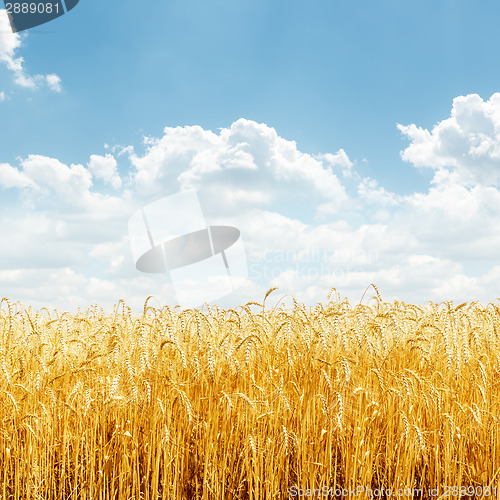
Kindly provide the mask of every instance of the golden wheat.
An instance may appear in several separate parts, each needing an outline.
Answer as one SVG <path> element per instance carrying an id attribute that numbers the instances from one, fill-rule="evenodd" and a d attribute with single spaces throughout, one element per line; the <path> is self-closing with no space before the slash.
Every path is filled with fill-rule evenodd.
<path id="1" fill-rule="evenodd" d="M 0 304 L 0 497 L 7 499 L 258 499 L 294 497 L 294 492 L 332 491 L 358 487 L 376 489 L 418 488 L 421 494 L 405 492 L 397 498 L 437 498 L 431 492 L 449 485 L 474 489 L 474 497 L 500 497 L 500 307 L 496 305 L 432 303 L 425 307 L 397 302 L 385 303 L 376 286 L 373 304 L 352 306 L 335 291 L 336 298 L 309 310 L 294 299 L 291 311 L 280 305 L 266 310 L 266 301 L 275 288 L 268 291 L 263 300 L 225 311 L 214 306 L 204 311 L 152 307 L 149 296 L 139 317 L 121 300 L 109 317 L 97 305 L 77 314 L 33 310 L 3 298 Z"/>

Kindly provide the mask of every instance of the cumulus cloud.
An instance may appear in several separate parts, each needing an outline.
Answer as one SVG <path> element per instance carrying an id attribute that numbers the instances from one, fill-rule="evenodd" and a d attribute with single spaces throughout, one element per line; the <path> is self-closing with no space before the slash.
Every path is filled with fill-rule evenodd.
<path id="1" fill-rule="evenodd" d="M 7 14 L 5 9 L 0 9 L 0 61 L 4 63 L 10 71 L 16 72 L 18 73 L 23 71 L 23 57 L 16 57 L 16 51 L 21 47 L 21 39 L 20 35 L 12 33 Z"/>
<path id="2" fill-rule="evenodd" d="M 398 127 L 411 140 L 411 144 L 402 152 L 402 157 L 418 168 L 433 168 L 434 176 L 428 191 L 404 197 L 400 210 L 394 214 L 393 224 L 407 224 L 418 239 L 421 246 L 437 255 L 447 255 L 461 261 L 488 261 L 495 265 L 499 247 L 499 237 L 492 228 L 498 227 L 500 220 L 500 192 L 498 188 L 500 164 L 497 158 L 500 145 L 500 94 L 495 94 L 487 101 L 475 94 L 454 98 L 450 117 L 438 122 L 431 131 L 412 125 Z"/>
<path id="3" fill-rule="evenodd" d="M 3 186 L 5 188 L 18 188 L 31 187 L 36 188 L 36 184 L 25 174 L 17 169 L 6 163 L 0 163 L 0 186 Z"/>
<path id="4" fill-rule="evenodd" d="M 41 74 L 31 75 L 26 71 L 24 58 L 17 54 L 22 46 L 23 39 L 25 39 L 26 35 L 21 36 L 17 33 L 12 32 L 8 17 L 5 9 L 0 9 L 0 60 L 13 75 L 13 80 L 15 84 L 21 87 L 33 89 L 45 84 L 52 90 L 56 92 L 61 92 L 61 79 L 57 74 L 40 75 Z M 0 101 L 3 100 L 0 94 Z"/>
<path id="5" fill-rule="evenodd" d="M 343 176 L 346 177 L 352 175 L 352 170 L 353 164 L 344 150 L 340 149 L 336 154 L 329 153 L 325 153 L 316 155 L 315 158 L 324 161 L 328 165 L 334 168 L 340 168 Z"/>
<path id="6" fill-rule="evenodd" d="M 81 165 L 74 165 L 68 166 L 56 159 L 40 155 L 29 155 L 28 158 L 21 160 L 22 173 L 38 186 L 54 192 L 61 196 L 62 198 L 76 202 L 85 201 L 89 194 L 89 189 L 92 184 L 92 176 L 90 172 Z"/>
<path id="7" fill-rule="evenodd" d="M 294 205 L 299 212 L 301 204 L 307 204 L 312 197 L 317 201 L 331 204 L 331 211 L 338 210 L 347 199 L 345 189 L 333 169 L 333 165 L 348 169 L 351 163 L 344 151 L 317 158 L 299 151 L 295 142 L 279 137 L 275 130 L 269 126 L 241 118 L 218 134 L 195 127 L 165 128 L 163 137 L 159 139 L 146 139 L 147 150 L 144 156 L 131 155 L 132 165 L 136 168 L 132 178 L 139 191 L 154 194 L 190 189 L 203 190 L 211 201 L 207 209 L 213 214 L 241 212 L 256 207 L 263 208 L 273 206 L 275 210 L 290 210 Z"/>
<path id="8" fill-rule="evenodd" d="M 495 93 L 485 102 L 477 93 L 454 98 L 450 117 L 439 122 L 430 130 L 424 129 L 413 124 L 397 126 L 412 143 L 402 153 L 402 158 L 412 163 L 417 167 L 428 167 L 438 171 L 447 169 L 456 173 L 458 181 L 469 185 L 482 184 L 488 185 L 497 184 L 500 177 L 500 93 Z"/>
<path id="9" fill-rule="evenodd" d="M 79 164 L 67 165 L 57 159 L 39 155 L 28 155 L 28 157 L 19 160 L 19 166 L 15 167 L 9 164 L 0 164 L 0 189 L 17 190 L 19 203 L 12 204 L 8 220 L 10 221 L 15 213 L 16 220 L 37 220 L 37 227 L 45 227 L 56 240 L 73 241 L 85 241 L 98 240 L 103 237 L 122 235 L 130 211 L 136 208 L 129 191 L 123 190 L 117 195 L 108 194 L 105 190 L 94 189 L 94 178 L 90 170 Z M 37 216 L 44 213 L 48 218 L 47 225 L 40 225 Z M 17 221 L 11 228 L 13 233 L 23 232 Z M 117 221 L 121 224 L 122 228 L 117 227 Z"/>
<path id="10" fill-rule="evenodd" d="M 148 148 L 144 157 L 132 157 L 137 184 L 158 190 L 192 188 L 209 191 L 213 210 L 220 220 L 231 218 L 243 228 L 250 254 L 254 255 L 255 276 L 290 286 L 291 293 L 301 294 L 306 289 L 319 300 L 329 287 L 339 283 L 348 294 L 374 281 L 392 297 L 420 301 L 445 299 L 444 290 L 451 290 L 459 300 L 465 299 L 465 287 L 447 287 L 446 283 L 455 283 L 458 275 L 468 277 L 461 264 L 480 261 L 494 267 L 500 243 L 500 237 L 490 231 L 500 223 L 500 190 L 484 181 L 495 168 L 495 148 L 478 147 L 478 138 L 485 142 L 496 140 L 496 95 L 486 103 L 476 96 L 466 96 L 455 99 L 450 118 L 442 121 L 431 131 L 420 130 L 414 125 L 399 128 L 413 141 L 403 154 L 404 159 L 419 167 L 428 166 L 436 171 L 428 191 L 404 196 L 389 191 L 373 179 L 359 176 L 344 150 L 310 156 L 298 151 L 294 142 L 283 139 L 271 127 L 242 119 L 218 134 L 195 127 L 165 129 L 163 138 L 146 140 Z M 466 149 L 470 155 L 466 159 L 447 130 L 459 126 L 460 135 L 476 146 Z M 475 286 L 474 293 L 482 299 L 493 296 L 493 288 Z M 297 264 L 298 255 L 305 251 L 313 256 L 308 263 Z M 474 277 L 477 283 L 489 283 L 485 275 Z"/>
<path id="11" fill-rule="evenodd" d="M 112 204 L 121 199 L 115 196 L 111 196 L 93 188 L 94 179 L 103 179 L 117 188 L 121 186 L 121 179 L 116 169 L 116 161 L 110 155 L 104 156 L 92 155 L 87 169 L 81 164 L 67 165 L 57 159 L 41 155 L 32 154 L 19 160 L 19 167 L 15 167 L 9 164 L 0 164 L 0 187 L 22 189 L 21 198 L 26 201 L 29 206 L 38 208 L 63 206 L 65 210 L 79 210 L 83 209 L 94 211 L 105 208 L 112 209 Z M 129 192 L 124 192 L 120 197 L 129 196 Z"/>
<path id="12" fill-rule="evenodd" d="M 106 183 L 111 184 L 117 190 L 121 185 L 121 179 L 117 170 L 117 162 L 113 155 L 107 153 L 105 156 L 99 155 L 91 155 L 88 165 L 89 170 L 93 174 L 95 178 L 103 180 Z"/>
<path id="13" fill-rule="evenodd" d="M 207 223 L 231 225 L 240 229 L 248 260 L 249 282 L 228 298 L 217 302 L 224 307 L 261 299 L 270 286 L 280 286 L 280 292 L 267 301 L 270 305 L 287 293 L 310 304 L 325 300 L 332 286 L 356 303 L 370 283 L 376 283 L 385 299 L 420 303 L 445 300 L 494 300 L 499 275 L 500 234 L 493 229 L 500 226 L 500 190 L 487 179 L 494 179 L 494 146 L 478 157 L 469 145 L 460 153 L 446 129 L 457 130 L 471 143 L 470 133 L 496 139 L 495 97 L 486 102 L 473 95 L 454 100 L 451 114 L 429 132 L 414 125 L 399 128 L 412 140 L 402 156 L 419 168 L 434 168 L 435 174 L 427 190 L 406 195 L 391 192 L 374 179 L 358 175 L 356 164 L 344 150 L 309 155 L 300 151 L 295 142 L 281 137 L 273 127 L 243 119 L 215 132 L 196 126 L 165 128 L 161 137 L 144 139 L 145 152 L 139 156 L 132 146 L 106 147 L 112 154 L 92 154 L 87 165 L 68 165 L 56 159 L 32 154 L 18 161 L 20 165 L 0 164 L 0 187 L 18 194 L 20 202 L 9 207 L 17 213 L 0 214 L 0 222 L 7 237 L 0 242 L 0 257 L 4 263 L 0 278 L 5 292 L 35 301 L 34 287 L 42 290 L 44 299 L 60 309 L 66 304 L 83 307 L 95 301 L 110 309 L 121 297 L 134 307 L 140 307 L 148 295 L 156 296 L 161 304 L 176 302 L 166 276 L 141 274 L 136 269 L 129 247 L 127 221 L 133 212 L 157 199 L 188 189 L 197 189 Z M 182 218 L 185 214 L 174 211 L 161 214 L 165 221 Z"/>
<path id="14" fill-rule="evenodd" d="M 61 83 L 61 79 L 58 75 L 54 74 L 50 74 L 45 76 L 45 78 L 48 85 L 50 89 L 56 92 L 61 92 L 62 88 Z"/>

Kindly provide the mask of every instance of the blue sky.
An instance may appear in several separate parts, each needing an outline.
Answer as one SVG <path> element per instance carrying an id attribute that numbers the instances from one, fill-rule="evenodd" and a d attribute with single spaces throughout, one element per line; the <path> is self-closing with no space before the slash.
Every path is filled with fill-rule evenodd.
<path id="1" fill-rule="evenodd" d="M 403 144 L 395 123 L 418 123 L 429 128 L 449 110 L 451 100 L 458 95 L 477 93 L 486 98 L 495 92 L 500 70 L 495 63 L 498 50 L 497 22 L 500 8 L 496 2 L 450 1 L 403 2 L 399 1 L 362 2 L 312 1 L 204 2 L 200 1 L 146 2 L 139 9 L 134 1 L 109 2 L 104 10 L 101 2 L 81 0 L 77 10 L 51 23 L 31 30 L 22 50 L 27 69 L 33 73 L 53 72 L 63 77 L 64 91 L 58 96 L 22 95 L 9 104 L 10 120 L 2 120 L 1 134 L 12 149 L 6 152 L 7 160 L 24 153 L 23 148 L 60 156 L 69 161 L 83 161 L 90 151 L 97 151 L 105 143 L 133 143 L 143 134 L 159 134 L 165 125 L 199 125 L 212 130 L 244 117 L 275 127 L 283 137 L 296 141 L 302 151 L 312 153 L 331 151 L 343 147 L 353 158 L 367 158 L 370 170 L 391 189 L 409 189 L 421 178 L 398 158 Z"/>
<path id="2" fill-rule="evenodd" d="M 483 131 L 474 118 L 478 113 L 496 125 L 496 101 L 489 99 L 500 90 L 500 65 L 498 59 L 500 6 L 494 1 L 335 1 L 150 1 L 142 2 L 81 0 L 77 7 L 63 17 L 19 35 L 10 34 L 5 21 L 0 36 L 0 164 L 9 165 L 0 172 L 0 206 L 34 224 L 42 214 L 48 220 L 45 237 L 50 240 L 51 226 L 69 215 L 63 199 L 58 206 L 56 185 L 39 173 L 57 162 L 64 166 L 81 165 L 92 178 L 88 193 L 115 196 L 117 209 L 141 205 L 182 188 L 211 188 L 211 182 L 233 191 L 238 188 L 238 173 L 215 179 L 209 178 L 182 184 L 178 177 L 192 170 L 192 151 L 202 155 L 211 150 L 219 158 L 233 154 L 231 139 L 201 144 L 191 126 L 200 126 L 205 135 L 229 129 L 242 118 L 239 134 L 241 144 L 259 136 L 274 153 L 281 148 L 269 130 L 328 170 L 327 162 L 321 155 L 337 155 L 332 173 L 340 184 L 330 201 L 319 185 L 301 178 L 302 159 L 296 159 L 295 180 L 283 184 L 257 162 L 259 173 L 253 181 L 265 193 L 269 185 L 268 201 L 252 205 L 242 201 L 241 212 L 212 209 L 214 218 L 240 214 L 239 227 L 249 244 L 263 251 L 284 251 L 252 230 L 250 222 L 263 216 L 264 224 L 283 216 L 282 225 L 299 224 L 318 249 L 334 247 L 352 255 L 370 255 L 370 237 L 359 235 L 387 232 L 389 245 L 372 238 L 372 249 L 379 257 L 360 266 L 365 276 L 354 275 L 344 261 L 341 279 L 325 278 L 321 286 L 292 278 L 283 267 L 281 279 L 262 280 L 248 291 L 249 301 L 275 283 L 313 303 L 324 298 L 327 281 L 344 295 L 357 299 L 374 278 L 387 299 L 397 298 L 410 301 L 461 299 L 494 300 L 495 253 L 480 255 L 461 237 L 480 223 L 492 224 L 489 234 L 477 234 L 478 240 L 495 248 L 494 232 L 496 219 L 496 127 Z M 54 280 L 54 291 L 81 284 L 85 292 L 73 293 L 68 308 L 87 301 L 128 299 L 124 290 L 134 289 L 130 301 L 139 301 L 142 288 L 125 285 L 147 278 L 126 271 L 129 261 L 113 266 L 94 248 L 114 244 L 125 252 L 126 237 L 96 233 L 82 226 L 83 240 L 61 237 L 65 255 L 74 253 L 74 260 L 37 261 L 34 256 L 15 262 L 4 248 L 5 272 L 18 272 L 27 285 L 12 287 L 12 279 L 5 274 L 2 295 L 41 305 L 27 289 L 33 273 L 60 272 Z M 177 189 L 159 182 L 166 177 L 156 173 L 155 183 L 138 181 L 136 158 L 143 158 L 142 169 L 152 164 L 151 148 L 155 139 L 167 149 L 175 146 L 189 152 L 183 165 L 162 154 L 162 169 L 176 171 Z M 97 173 L 105 155 L 113 155 L 121 188 L 114 187 Z M 477 218 L 468 222 L 451 220 L 446 207 L 459 207 L 462 199 L 465 216 L 475 210 Z M 468 151 L 454 152 L 459 140 L 449 134 L 457 128 L 470 139 Z M 428 130 L 430 135 L 420 148 L 417 130 L 398 128 L 398 124 Z M 88 283 L 93 279 L 103 280 L 106 296 L 101 298 Z M 465 111 L 453 118 L 454 100 L 463 96 Z M 331 235 L 322 240 L 319 234 L 333 229 L 333 223 L 351 225 Z M 341 198 L 345 194 L 345 204 L 317 211 L 319 206 Z M 187 135 L 180 146 L 172 128 L 183 127 Z M 27 177 L 13 185 L 12 168 Z M 428 227 L 428 232 L 416 235 L 410 224 Z M 14 242 L 20 228 L 7 224 Z M 116 227 L 131 214 L 125 213 L 113 220 Z M 480 140 L 489 153 L 473 151 Z M 401 247 L 398 236 L 416 240 Z M 45 300 L 57 307 L 56 291 Z M 44 197 L 32 187 L 45 183 Z M 81 205 L 80 219 L 85 219 L 89 207 Z M 426 277 L 442 276 L 439 283 L 426 282 Z M 86 172 L 74 173 L 81 183 Z M 29 155 L 38 155 L 38 161 L 27 161 Z M 483 167 L 488 176 L 475 175 Z M 242 173 L 240 186 L 249 180 Z M 404 217 L 410 226 L 404 233 Z"/>

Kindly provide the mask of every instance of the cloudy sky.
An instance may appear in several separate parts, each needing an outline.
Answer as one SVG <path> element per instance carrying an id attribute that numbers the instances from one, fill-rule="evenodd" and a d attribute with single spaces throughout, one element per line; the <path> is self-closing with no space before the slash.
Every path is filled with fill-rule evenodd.
<path id="1" fill-rule="evenodd" d="M 494 302 L 500 295 L 500 70 L 498 60 L 500 5 L 495 1 L 436 0 L 284 1 L 169 0 L 165 1 L 82 0 L 72 11 L 49 23 L 14 35 L 4 9 L 0 13 L 0 295 L 33 307 L 75 311 L 97 303 L 109 311 L 121 299 L 138 311 L 149 294 L 156 298 L 155 306 L 180 303 L 172 276 L 137 271 L 128 223 L 134 213 L 160 200 L 180 200 L 178 193 L 197 193 L 203 218 L 207 225 L 228 225 L 239 229 L 245 260 L 245 279 L 230 295 L 211 300 L 206 283 L 197 282 L 209 302 L 228 307 L 261 300 L 270 287 L 279 286 L 275 299 L 288 294 L 309 305 L 325 303 L 330 288 L 357 304 L 369 284 L 376 283 L 384 299 L 418 303 L 444 300 Z M 172 202 L 159 219 L 167 232 L 173 223 L 189 226 L 186 208 Z"/>

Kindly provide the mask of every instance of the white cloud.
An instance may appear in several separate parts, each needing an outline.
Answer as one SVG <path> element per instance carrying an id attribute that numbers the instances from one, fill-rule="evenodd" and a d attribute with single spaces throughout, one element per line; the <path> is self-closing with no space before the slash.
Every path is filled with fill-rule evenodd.
<path id="1" fill-rule="evenodd" d="M 428 167 L 438 170 L 449 169 L 456 173 L 460 182 L 470 185 L 479 184 L 496 184 L 500 177 L 500 93 L 494 93 L 488 101 L 484 101 L 479 95 L 473 94 L 458 97 L 454 99 L 450 117 L 439 122 L 430 130 L 420 128 L 413 124 L 405 126 L 397 125 L 401 132 L 411 140 L 411 144 L 402 152 L 402 158 L 412 163 L 417 167 Z"/>
<path id="2" fill-rule="evenodd" d="M 418 240 L 422 248 L 442 256 L 448 255 L 461 262 L 485 261 L 495 265 L 499 250 L 500 238 L 495 229 L 500 223 L 500 191 L 497 185 L 500 172 L 499 152 L 500 146 L 500 94 L 494 94 L 487 102 L 475 94 L 454 98 L 450 119 L 441 120 L 431 131 L 419 128 L 414 124 L 400 128 L 413 142 L 402 152 L 404 160 L 410 161 L 417 167 L 431 167 L 435 172 L 427 193 L 418 193 L 405 197 L 400 210 L 393 218 L 393 224 L 407 225 Z"/>
<path id="3" fill-rule="evenodd" d="M 69 167 L 58 160 L 40 155 L 29 155 L 28 158 L 21 161 L 22 170 L 25 175 L 40 187 L 50 189 L 65 199 L 77 202 L 84 201 L 89 195 L 89 189 L 92 184 L 92 174 L 81 165 L 72 165 Z"/>
<path id="4" fill-rule="evenodd" d="M 91 155 L 88 165 L 89 170 L 97 179 L 101 179 L 105 182 L 111 184 L 117 190 L 121 185 L 121 179 L 117 170 L 117 162 L 113 155 L 107 153 L 105 156 L 97 155 Z"/>
<path id="5" fill-rule="evenodd" d="M 147 150 L 145 156 L 130 155 L 134 167 L 133 182 L 141 192 L 153 195 L 187 189 L 203 189 L 211 200 L 209 208 L 212 214 L 244 211 L 258 206 L 262 208 L 273 206 L 283 211 L 297 209 L 300 203 L 307 203 L 313 195 L 316 200 L 331 203 L 333 212 L 338 210 L 347 198 L 345 190 L 336 174 L 331 169 L 332 164 L 350 168 L 350 162 L 344 151 L 318 158 L 299 152 L 295 142 L 280 138 L 273 128 L 245 119 L 240 119 L 218 134 L 195 127 L 165 128 L 163 137 L 159 139 L 146 139 Z"/>
<path id="6" fill-rule="evenodd" d="M 0 243 L 0 257 L 4 265 L 0 276 L 3 292 L 41 303 L 40 297 L 60 308 L 82 306 L 96 301 L 109 309 L 121 298 L 138 308 L 149 294 L 157 297 L 162 304 L 174 301 L 165 276 L 141 274 L 135 268 L 127 239 L 127 220 L 135 210 L 157 199 L 191 187 L 199 191 L 208 223 L 230 225 L 239 228 L 248 255 L 250 283 L 218 304 L 227 306 L 260 299 L 271 285 L 281 286 L 275 300 L 288 293 L 311 304 L 325 299 L 332 286 L 354 303 L 359 301 L 367 285 L 375 282 L 385 299 L 421 303 L 445 300 L 495 300 L 500 272 L 500 189 L 484 181 L 483 172 L 493 175 L 493 152 L 479 158 L 478 165 L 458 154 L 440 131 L 457 126 L 465 136 L 480 129 L 495 137 L 485 118 L 496 114 L 476 97 L 467 96 L 454 101 L 452 115 L 428 132 L 413 126 L 404 129 L 413 142 L 405 151 L 405 158 L 420 167 L 426 165 L 436 171 L 428 190 L 402 196 L 357 173 L 355 164 L 343 150 L 311 156 L 298 150 L 296 144 L 281 137 L 272 127 L 242 119 L 216 133 L 197 127 L 166 128 L 161 138 L 145 138 L 146 153 L 137 156 L 132 147 L 106 148 L 117 153 L 91 156 L 87 165 L 67 165 L 56 159 L 33 154 L 19 161 L 18 167 L 0 163 L 0 186 L 19 193 L 22 203 L 9 206 L 15 214 L 0 213 L 4 237 Z M 119 153 L 127 152 L 131 167 L 128 177 L 119 177 L 118 166 L 123 169 L 128 156 Z M 165 214 L 165 218 L 180 217 L 180 213 Z"/>
<path id="7" fill-rule="evenodd" d="M 21 87 L 33 89 L 45 84 L 52 90 L 56 92 L 61 92 L 61 79 L 56 74 L 42 75 L 31 75 L 25 71 L 24 58 L 18 55 L 19 50 L 26 35 L 21 36 L 17 33 L 13 33 L 9 21 L 7 14 L 5 9 L 0 9 L 0 63 L 3 63 L 9 71 L 13 72 L 13 80 L 15 84 Z"/>
<path id="8" fill-rule="evenodd" d="M 61 84 L 61 79 L 58 75 L 54 74 L 48 74 L 50 75 L 46 75 L 46 81 L 50 89 L 56 92 L 61 92 L 62 89 Z"/>
<path id="9" fill-rule="evenodd" d="M 4 101 L 6 99 L 6 95 L 4 91 L 0 91 L 0 102 Z"/>
<path id="10" fill-rule="evenodd" d="M 399 204 L 402 198 L 394 193 L 388 191 L 384 188 L 379 186 L 376 180 L 368 178 L 363 178 L 358 185 L 358 193 L 360 197 L 365 203 L 384 206 L 395 206 Z"/>
<path id="11" fill-rule="evenodd" d="M 0 163 L 0 186 L 7 188 L 13 188 L 36 187 L 36 185 L 27 175 L 15 168 L 8 164 Z"/>
<path id="12" fill-rule="evenodd" d="M 348 177 L 352 175 L 352 170 L 353 164 L 343 149 L 341 149 L 335 154 L 330 153 L 326 153 L 317 155 L 314 157 L 325 162 L 325 164 L 330 166 L 334 168 L 340 168 L 342 173 L 344 177 Z"/>
<path id="13" fill-rule="evenodd" d="M 40 155 L 28 155 L 28 157 L 20 160 L 20 167 L 16 168 L 8 164 L 0 164 L 0 187 L 8 188 L 12 187 L 23 188 L 20 195 L 26 206 L 40 210 L 47 209 L 54 210 L 58 207 L 69 213 L 84 210 L 88 212 L 97 214 L 104 210 L 116 213 L 129 203 L 130 193 L 125 190 L 119 196 L 111 196 L 93 188 L 94 175 L 92 171 L 79 164 L 73 164 L 69 166 L 56 159 Z M 96 156 L 91 164 L 95 167 L 103 159 L 109 169 L 110 158 Z M 118 182 L 120 178 L 116 174 L 108 178 L 115 187 L 119 187 Z M 99 171 L 100 176 L 103 171 Z"/>
<path id="14" fill-rule="evenodd" d="M 12 33 L 11 27 L 8 18 L 6 11 L 4 9 L 0 9 L 0 61 L 4 63 L 9 70 L 18 73 L 23 71 L 23 57 L 16 57 L 16 51 L 21 47 L 21 39 L 20 35 Z"/>

